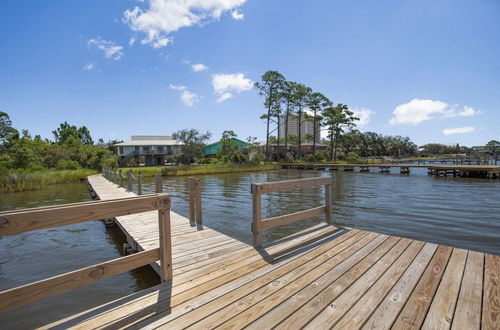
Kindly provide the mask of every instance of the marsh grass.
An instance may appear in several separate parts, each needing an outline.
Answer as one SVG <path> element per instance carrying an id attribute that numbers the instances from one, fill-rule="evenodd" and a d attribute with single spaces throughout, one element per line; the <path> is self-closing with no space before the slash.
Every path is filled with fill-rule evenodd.
<path id="1" fill-rule="evenodd" d="M 97 171 L 88 169 L 66 170 L 43 170 L 39 171 L 17 170 L 6 170 L 2 169 L 0 173 L 0 193 L 34 190 L 43 188 L 51 184 L 77 182 L 85 180 L 87 176 L 98 173 Z"/>
<path id="2" fill-rule="evenodd" d="M 134 176 L 137 176 L 138 171 L 141 171 L 143 177 L 150 177 L 160 173 L 164 176 L 178 176 L 197 175 L 220 174 L 226 173 L 249 172 L 255 171 L 276 170 L 280 169 L 282 165 L 275 163 L 263 163 L 261 164 L 244 164 L 212 165 L 214 164 L 206 165 L 187 165 L 163 167 L 152 167 L 132 168 L 121 168 L 124 175 L 130 169 L 132 169 Z"/>

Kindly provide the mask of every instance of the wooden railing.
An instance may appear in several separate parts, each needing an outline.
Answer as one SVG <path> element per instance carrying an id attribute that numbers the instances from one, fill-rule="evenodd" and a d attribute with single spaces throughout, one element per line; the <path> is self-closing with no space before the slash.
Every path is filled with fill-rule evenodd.
<path id="1" fill-rule="evenodd" d="M 191 223 L 201 227 L 202 224 L 201 189 L 200 179 L 191 177 L 188 178 L 189 204 L 189 218 Z"/>
<path id="2" fill-rule="evenodd" d="M 92 283 L 160 260 L 160 268 L 161 282 L 172 280 L 172 263 L 170 217 L 170 196 L 163 194 L 148 195 L 114 200 L 86 202 L 4 212 L 0 212 L 0 236 L 16 235 L 24 232 L 78 223 L 88 221 L 140 213 L 157 210 L 159 225 L 159 248 L 144 251 L 53 277 L 0 292 L 0 312 L 10 310 L 68 290 Z"/>
<path id="3" fill-rule="evenodd" d="M 136 182 L 137 186 L 138 195 L 142 195 L 142 172 L 140 171 L 137 172 L 137 177 L 133 176 L 133 171 L 129 168 L 124 177 L 123 171 L 120 169 L 102 168 L 102 175 L 107 179 L 117 184 L 121 187 L 125 188 L 124 183 L 126 179 L 126 190 L 132 191 L 134 186 L 134 182 Z"/>
<path id="4" fill-rule="evenodd" d="M 201 186 L 199 178 L 188 177 L 188 189 L 189 211 L 189 218 L 192 225 L 202 226 L 202 211 Z M 123 177 L 122 170 L 120 169 L 102 168 L 102 175 L 107 179 L 123 187 Z M 133 176 L 132 170 L 128 170 L 126 175 L 127 185 L 127 190 L 132 191 L 133 189 L 134 181 L 137 181 L 137 187 L 138 195 L 142 195 L 142 175 L 141 171 L 137 171 L 137 178 Z M 162 174 L 158 172 L 155 176 L 155 193 L 162 193 L 163 189 Z"/>
<path id="5" fill-rule="evenodd" d="M 321 177 L 317 178 L 311 178 L 261 183 L 253 183 L 251 187 L 253 206 L 253 221 L 252 225 L 253 239 L 253 243 L 256 248 L 262 246 L 262 232 L 267 229 L 286 224 L 302 220 L 319 215 L 324 214 L 327 223 L 331 223 L 331 186 L 332 182 L 330 177 Z M 261 219 L 261 195 L 273 192 L 279 192 L 297 189 L 319 187 L 325 185 L 325 205 L 307 210 L 280 216 L 265 219 Z"/>

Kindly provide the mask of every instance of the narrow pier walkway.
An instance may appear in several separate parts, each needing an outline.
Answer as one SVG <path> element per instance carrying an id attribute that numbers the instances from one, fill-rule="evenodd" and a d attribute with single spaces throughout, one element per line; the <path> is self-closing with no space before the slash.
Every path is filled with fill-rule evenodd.
<path id="1" fill-rule="evenodd" d="M 189 220 L 172 213 L 173 280 L 46 326 L 49 328 L 118 328 L 125 327 L 153 329 L 210 328 L 297 329 L 301 328 L 370 329 L 500 329 L 500 257 L 456 248 L 364 231 L 338 228 L 325 224 L 316 226 L 258 249 L 209 228 L 200 229 L 189 225 Z M 117 218 L 119 225 L 141 250 L 156 247 L 158 239 L 157 216 L 145 214 Z M 99 176 L 91 176 L 88 181 L 101 199 L 123 198 L 130 193 Z"/>
<path id="2" fill-rule="evenodd" d="M 352 171 L 358 167 L 360 172 L 368 172 L 372 169 L 379 169 L 379 172 L 384 173 L 389 173 L 391 168 L 399 168 L 402 174 L 410 174 L 410 168 L 427 168 L 429 175 L 438 176 L 452 176 L 467 177 L 471 176 L 476 177 L 481 177 L 493 179 L 500 179 L 500 165 L 454 165 L 448 164 L 436 165 L 404 164 L 400 163 L 394 164 L 339 164 L 317 163 L 284 163 L 280 165 L 284 169 L 315 170 L 326 169 L 335 170 Z"/>

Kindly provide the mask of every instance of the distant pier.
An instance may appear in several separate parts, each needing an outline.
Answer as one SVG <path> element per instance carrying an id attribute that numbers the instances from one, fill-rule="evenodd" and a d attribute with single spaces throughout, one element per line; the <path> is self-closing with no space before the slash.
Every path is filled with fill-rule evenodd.
<path id="1" fill-rule="evenodd" d="M 428 172 L 428 175 L 436 176 L 471 177 L 495 179 L 500 179 L 500 165 L 435 165 L 405 164 L 326 164 L 318 163 L 314 164 L 308 163 L 285 163 L 281 165 L 283 169 L 316 170 L 330 170 L 353 171 L 357 168 L 361 172 L 369 172 L 373 169 L 381 173 L 389 173 L 391 168 L 399 168 L 402 175 L 410 175 L 410 168 L 427 168 Z"/>

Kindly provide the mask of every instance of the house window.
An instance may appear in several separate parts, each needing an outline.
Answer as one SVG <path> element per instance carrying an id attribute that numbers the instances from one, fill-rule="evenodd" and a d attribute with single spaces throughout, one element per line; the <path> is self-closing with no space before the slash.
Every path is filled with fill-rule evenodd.
<path id="1" fill-rule="evenodd" d="M 163 153 L 164 151 L 164 147 L 162 146 L 157 146 L 156 149 L 158 153 Z"/>
<path id="2" fill-rule="evenodd" d="M 124 154 L 124 149 L 121 145 L 119 148 L 119 154 L 122 155 Z"/>
<path id="3" fill-rule="evenodd" d="M 139 146 L 135 146 L 135 148 L 134 149 L 136 154 L 139 154 Z"/>
<path id="4" fill-rule="evenodd" d="M 150 146 L 143 146 L 143 151 L 146 152 L 150 152 Z"/>

